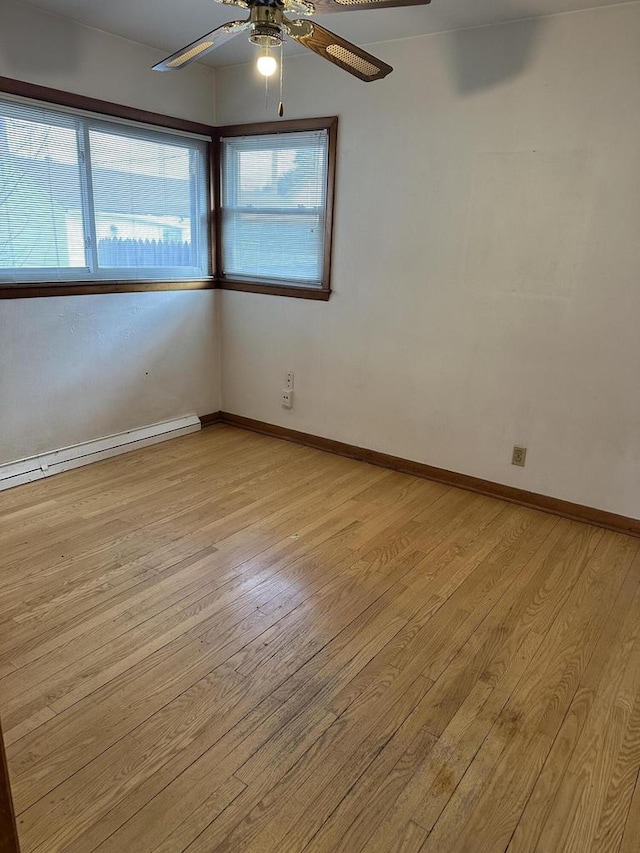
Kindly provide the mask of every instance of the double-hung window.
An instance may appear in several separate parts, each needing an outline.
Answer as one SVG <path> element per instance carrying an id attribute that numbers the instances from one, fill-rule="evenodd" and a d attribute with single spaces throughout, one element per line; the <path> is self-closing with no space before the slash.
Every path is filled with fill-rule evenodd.
<path id="1" fill-rule="evenodd" d="M 88 281 L 161 281 L 202 279 L 210 276 L 208 236 L 208 139 L 111 119 L 0 95 L 0 284 Z"/>
<path id="2" fill-rule="evenodd" d="M 297 121 L 264 127 L 257 125 L 222 129 L 220 136 L 220 147 L 219 278 L 221 286 L 236 285 L 238 289 L 277 290 L 295 295 L 296 289 L 328 296 L 331 249 L 331 221 L 333 194 L 336 119 L 312 121 Z"/>

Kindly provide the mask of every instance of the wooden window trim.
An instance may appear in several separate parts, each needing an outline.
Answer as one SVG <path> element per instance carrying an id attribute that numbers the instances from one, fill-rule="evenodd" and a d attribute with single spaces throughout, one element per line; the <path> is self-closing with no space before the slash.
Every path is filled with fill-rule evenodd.
<path id="1" fill-rule="evenodd" d="M 190 280 L 107 280 L 18 283 L 0 283 L 0 299 L 55 297 L 74 295 L 92 295 L 111 293 L 221 289 L 324 301 L 330 298 L 331 267 L 337 152 L 337 117 L 302 119 L 233 125 L 218 127 L 149 111 L 6 77 L 0 76 L 0 93 L 22 97 L 105 116 L 209 137 L 209 221 L 211 276 Z M 329 140 L 323 282 L 320 288 L 289 285 L 285 283 L 264 281 L 249 282 L 223 278 L 218 273 L 221 268 L 220 165 L 220 141 L 223 136 L 232 136 L 324 130 L 328 131 Z"/>
<path id="2" fill-rule="evenodd" d="M 170 291 L 203 290 L 216 289 L 217 285 L 214 277 L 202 279 L 192 280 L 143 281 L 127 280 L 123 281 L 115 280 L 73 281 L 64 282 L 59 284 L 46 282 L 26 284 L 0 284 L 0 300 L 10 299 L 52 297 L 60 296 L 111 294 L 116 293 Z"/>
<path id="3" fill-rule="evenodd" d="M 106 118 L 114 118 L 157 127 L 166 130 L 174 130 L 209 137 L 209 152 L 213 145 L 215 130 L 213 126 L 171 116 L 156 113 L 5 77 L 0 77 L 0 93 L 27 98 L 50 104 L 97 114 Z M 215 289 L 217 285 L 215 275 L 194 279 L 113 279 L 83 281 L 71 280 L 57 282 L 0 283 L 0 300 L 20 298 L 55 297 L 74 295 L 91 295 L 110 293 Z M 209 218 L 208 233 L 212 233 L 213 224 L 212 199 L 209 194 L 208 203 Z M 211 270 L 216 270 L 210 250 L 209 262 Z M 210 159 L 207 185 L 211 180 L 212 169 Z"/>
<path id="4" fill-rule="evenodd" d="M 215 130 L 212 126 L 175 117 L 156 113 L 60 90 L 5 77 L 0 77 L 0 93 L 42 101 L 51 104 L 145 124 L 154 125 L 161 128 L 212 137 Z"/>
<path id="5" fill-rule="evenodd" d="M 270 283 L 266 280 L 262 282 L 249 282 L 222 278 L 218 278 L 216 284 L 217 289 L 298 298 L 320 301 L 329 301 L 331 291 L 329 286 L 320 288 L 289 285 L 279 282 Z"/>
<path id="6" fill-rule="evenodd" d="M 331 117 L 301 119 L 223 126 L 216 129 L 214 144 L 215 155 L 213 160 L 214 184 L 214 243 L 216 247 L 215 262 L 217 287 L 221 289 L 316 300 L 321 301 L 328 301 L 331 294 L 331 270 L 336 171 L 338 117 Z M 312 131 L 326 129 L 328 136 L 327 192 L 324 242 L 323 275 L 321 287 L 308 287 L 282 282 L 271 282 L 267 279 L 250 282 L 232 278 L 227 278 L 219 273 L 222 269 L 221 248 L 222 242 L 220 180 L 221 160 L 220 155 L 222 138 Z"/>

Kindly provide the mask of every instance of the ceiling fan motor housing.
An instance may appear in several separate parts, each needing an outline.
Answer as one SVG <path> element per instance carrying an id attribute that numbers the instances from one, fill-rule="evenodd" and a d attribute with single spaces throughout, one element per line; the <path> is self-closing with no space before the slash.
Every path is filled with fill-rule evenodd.
<path id="1" fill-rule="evenodd" d="M 283 40 L 281 28 L 283 16 L 281 1 L 278 5 L 250 5 L 250 11 L 251 33 L 248 40 L 254 44 L 265 48 L 279 46 Z"/>

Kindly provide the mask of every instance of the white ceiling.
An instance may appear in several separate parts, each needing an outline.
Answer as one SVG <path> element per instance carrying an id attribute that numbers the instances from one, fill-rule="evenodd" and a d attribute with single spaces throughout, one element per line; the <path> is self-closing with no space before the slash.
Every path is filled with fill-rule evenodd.
<path id="1" fill-rule="evenodd" d="M 432 0 L 431 5 L 388 9 L 343 12 L 314 17 L 322 25 L 361 45 L 418 35 L 615 4 L 621 0 Z M 30 0 L 31 4 L 91 26 L 164 50 L 169 54 L 226 21 L 246 18 L 246 10 L 208 0 Z M 239 36 L 202 59 L 209 65 L 218 66 L 250 61 L 256 52 L 244 37 Z M 289 42 L 287 52 L 293 54 L 305 51 L 299 45 Z"/>

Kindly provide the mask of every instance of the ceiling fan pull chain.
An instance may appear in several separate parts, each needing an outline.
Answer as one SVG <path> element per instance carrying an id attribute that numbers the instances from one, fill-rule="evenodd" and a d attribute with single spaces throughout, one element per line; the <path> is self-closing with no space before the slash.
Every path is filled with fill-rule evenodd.
<path id="1" fill-rule="evenodd" d="M 284 56 L 284 37 L 280 44 L 281 57 L 280 60 L 280 96 L 278 110 L 278 115 L 281 119 L 284 115 L 283 88 L 283 78 Z"/>

